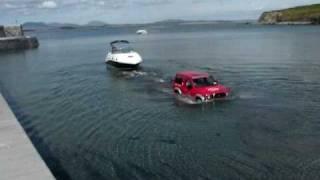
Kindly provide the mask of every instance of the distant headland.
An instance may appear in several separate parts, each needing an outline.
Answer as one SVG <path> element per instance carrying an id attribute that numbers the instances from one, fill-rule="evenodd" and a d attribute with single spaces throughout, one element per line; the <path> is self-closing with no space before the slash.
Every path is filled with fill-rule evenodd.
<path id="1" fill-rule="evenodd" d="M 314 5 L 300 6 L 286 9 L 270 11 L 268 12 L 264 12 L 259 19 L 259 23 L 264 24 L 315 24 L 320 25 L 320 4 L 312 4 Z"/>

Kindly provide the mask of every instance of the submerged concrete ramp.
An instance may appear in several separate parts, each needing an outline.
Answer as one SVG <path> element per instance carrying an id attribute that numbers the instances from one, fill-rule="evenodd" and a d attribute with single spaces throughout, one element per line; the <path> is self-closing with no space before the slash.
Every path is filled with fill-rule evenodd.
<path id="1" fill-rule="evenodd" d="M 0 93 L 0 179 L 3 180 L 51 180 L 55 179 L 54 177 L 32 144 L 28 137 L 9 107 L 2 95 Z"/>

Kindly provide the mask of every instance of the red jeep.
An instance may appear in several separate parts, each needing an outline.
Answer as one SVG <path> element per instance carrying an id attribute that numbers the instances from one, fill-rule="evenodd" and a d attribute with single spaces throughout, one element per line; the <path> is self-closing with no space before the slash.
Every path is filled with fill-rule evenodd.
<path id="1" fill-rule="evenodd" d="M 206 102 L 214 100 L 216 98 L 222 98 L 228 96 L 231 90 L 229 88 L 219 84 L 217 80 L 215 80 L 211 75 L 210 77 L 208 73 L 197 72 L 193 71 L 182 71 L 184 72 L 179 72 L 177 73 L 173 82 L 173 89 L 176 94 L 181 95 L 187 96 L 191 97 L 191 99 L 196 101 L 197 102 Z"/>

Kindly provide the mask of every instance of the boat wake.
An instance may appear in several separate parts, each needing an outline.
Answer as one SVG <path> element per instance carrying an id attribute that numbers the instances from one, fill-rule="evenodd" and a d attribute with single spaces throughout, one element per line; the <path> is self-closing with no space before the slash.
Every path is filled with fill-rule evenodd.
<path id="1" fill-rule="evenodd" d="M 191 105 L 202 104 L 202 103 L 197 102 L 186 96 L 184 96 L 176 95 L 175 97 L 178 102 Z"/>
<path id="2" fill-rule="evenodd" d="M 145 76 L 149 74 L 148 73 L 143 71 L 135 70 L 131 71 L 122 71 L 121 73 L 124 77 L 129 78 L 133 78 L 141 76 Z"/>
<path id="3" fill-rule="evenodd" d="M 256 99 L 260 97 L 256 94 L 249 92 L 238 92 L 240 93 L 236 96 L 240 99 L 245 100 Z"/>

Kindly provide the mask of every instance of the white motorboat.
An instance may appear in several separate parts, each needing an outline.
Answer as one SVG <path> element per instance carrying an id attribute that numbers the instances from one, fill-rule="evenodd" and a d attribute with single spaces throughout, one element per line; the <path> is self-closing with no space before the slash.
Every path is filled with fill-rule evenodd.
<path id="1" fill-rule="evenodd" d="M 141 30 L 137 30 L 136 33 L 136 34 L 143 35 L 147 35 L 148 34 L 147 30 L 143 29 L 139 29 Z"/>
<path id="2" fill-rule="evenodd" d="M 108 63 L 117 67 L 123 67 L 132 68 L 140 66 L 138 65 L 143 61 L 140 55 L 131 48 L 130 45 L 129 41 L 125 40 L 117 40 L 110 43 L 112 49 L 111 52 L 108 53 L 105 61 Z"/>

